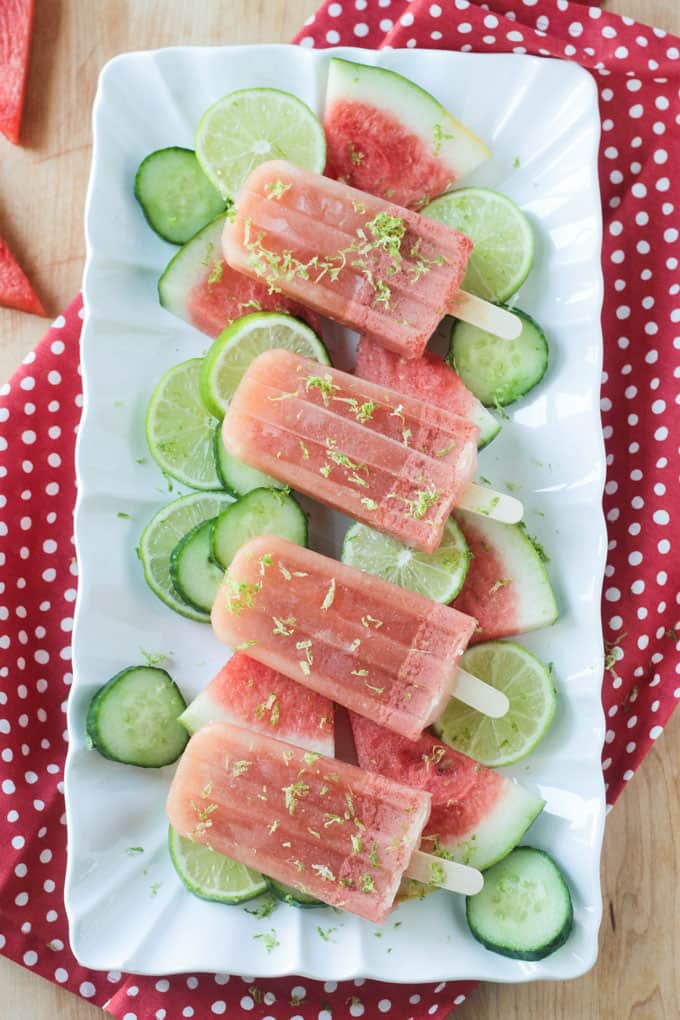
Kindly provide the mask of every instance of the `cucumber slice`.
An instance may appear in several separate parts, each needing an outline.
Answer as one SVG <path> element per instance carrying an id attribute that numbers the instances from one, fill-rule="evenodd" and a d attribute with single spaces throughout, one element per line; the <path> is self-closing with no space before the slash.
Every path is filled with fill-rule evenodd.
<path id="1" fill-rule="evenodd" d="M 527 314 L 514 307 L 512 311 L 522 320 L 522 330 L 519 337 L 512 341 L 503 340 L 475 326 L 462 322 L 455 322 L 452 332 L 448 360 L 465 384 L 485 406 L 505 406 L 519 400 L 539 383 L 547 371 L 549 354 L 547 341 L 541 327 Z"/>
<path id="2" fill-rule="evenodd" d="M 170 559 L 170 576 L 179 595 L 191 606 L 209 614 L 225 573 L 211 560 L 211 535 L 215 518 L 198 525 L 182 538 L 172 552 Z"/>
<path id="3" fill-rule="evenodd" d="M 157 667 L 131 666 L 122 670 L 109 680 L 94 696 L 89 707 L 86 722 L 86 732 L 89 745 L 106 757 L 118 762 L 148 768 L 158 768 L 172 763 L 179 757 L 187 743 L 188 735 L 177 719 L 187 707 L 178 688 L 166 670 Z"/>
<path id="4" fill-rule="evenodd" d="M 268 890 L 268 881 L 258 872 L 228 857 L 178 834 L 176 830 L 169 826 L 168 846 L 171 859 L 176 871 L 187 889 L 196 896 L 206 900 L 228 904 L 240 904 L 261 895 Z"/>
<path id="5" fill-rule="evenodd" d="M 143 568 L 146 582 L 154 593 L 170 608 L 179 614 L 193 620 L 206 623 L 210 621 L 209 614 L 191 607 L 180 595 L 174 585 L 170 572 L 170 559 L 175 546 L 195 526 L 215 517 L 226 507 L 232 503 L 232 497 L 225 493 L 213 492 L 199 492 L 180 497 L 164 507 L 150 520 L 142 534 L 137 552 Z"/>
<path id="6" fill-rule="evenodd" d="M 297 501 L 288 491 L 268 488 L 261 488 L 253 490 L 240 498 L 217 517 L 212 530 L 212 559 L 226 571 L 238 549 L 248 540 L 259 535 L 275 535 L 303 546 L 307 545 L 308 529 L 308 519 Z"/>
<path id="7" fill-rule="evenodd" d="M 277 899 L 290 905 L 302 908 L 308 908 L 318 906 L 326 906 L 322 902 L 305 892 L 270 878 L 269 880 L 271 891 Z"/>
<path id="8" fill-rule="evenodd" d="M 217 472 L 223 487 L 236 498 L 246 494 L 256 488 L 284 488 L 285 484 L 258 470 L 242 462 L 227 450 L 222 439 L 222 424 L 218 422 L 214 431 L 214 449 Z"/>
<path id="9" fill-rule="evenodd" d="M 234 322 L 223 331 L 212 345 L 202 363 L 199 386 L 202 400 L 209 412 L 218 419 L 222 419 L 243 375 L 253 360 L 261 353 L 274 349 L 284 349 L 327 365 L 331 363 L 326 348 L 313 330 L 305 323 L 285 313 L 260 312 L 244 316 Z"/>
<path id="10" fill-rule="evenodd" d="M 173 244 L 184 244 L 208 223 L 224 210 L 226 202 L 202 170 L 193 150 L 177 147 L 169 147 L 152 152 L 140 164 L 135 179 L 135 195 L 141 206 L 148 223 L 159 236 Z"/>
<path id="11" fill-rule="evenodd" d="M 570 892 L 564 876 L 553 859 L 545 851 L 525 846 L 517 848 L 486 872 L 482 891 L 466 900 L 466 914 L 469 927 L 474 937 L 491 951 L 515 959 L 530 961 L 541 960 L 556 951 L 567 941 L 573 926 L 573 907 Z"/>
<path id="12" fill-rule="evenodd" d="M 470 553 L 462 531 L 451 517 L 445 526 L 441 544 L 434 553 L 419 552 L 361 523 L 354 524 L 345 535 L 342 551 L 342 562 L 382 578 L 401 587 L 424 595 L 434 601 L 448 604 L 458 595 L 465 580 L 470 560 Z"/>

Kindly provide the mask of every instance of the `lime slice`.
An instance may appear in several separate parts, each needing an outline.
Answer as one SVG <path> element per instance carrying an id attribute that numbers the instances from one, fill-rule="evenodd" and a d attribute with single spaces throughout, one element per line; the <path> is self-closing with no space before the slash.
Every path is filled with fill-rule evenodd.
<path id="1" fill-rule="evenodd" d="M 197 896 L 207 900 L 230 904 L 237 904 L 255 898 L 268 890 L 268 882 L 260 873 L 241 864 L 228 857 L 179 835 L 174 829 L 170 826 L 168 841 L 170 855 L 175 869 L 187 889 Z"/>
<path id="2" fill-rule="evenodd" d="M 175 588 L 170 575 L 170 560 L 173 550 L 186 534 L 201 523 L 215 517 L 234 500 L 225 493 L 212 492 L 208 493 L 197 492 L 178 498 L 161 509 L 146 526 L 140 540 L 138 551 L 147 584 L 164 603 L 176 612 L 190 619 L 209 623 L 209 614 L 191 607 L 183 600 Z"/>
<path id="3" fill-rule="evenodd" d="M 511 764 L 527 756 L 543 738 L 550 725 L 555 711 L 556 695 L 550 670 L 522 645 L 508 641 L 492 641 L 479 644 L 471 648 L 461 657 L 461 667 L 505 693 L 510 703 L 509 711 L 503 718 L 495 719 L 485 716 L 455 699 L 451 700 L 444 713 L 435 724 L 435 729 L 444 742 L 487 766 L 497 767 Z"/>
<path id="4" fill-rule="evenodd" d="M 392 583 L 425 596 L 434 601 L 448 604 L 459 593 L 467 573 L 470 557 L 468 547 L 462 532 L 454 520 L 450 518 L 445 527 L 441 544 L 435 553 L 430 554 L 416 551 L 388 536 L 360 523 L 354 525 L 346 532 L 342 553 L 342 562 L 380 577 Z"/>
<path id="5" fill-rule="evenodd" d="M 195 137 L 196 154 L 205 173 L 225 198 L 235 198 L 241 186 L 253 169 L 265 161 L 281 159 L 322 174 L 327 156 L 325 135 L 320 121 L 308 106 L 290 93 L 270 88 L 253 88 L 233 92 L 216 101 L 202 116 Z"/>
<path id="6" fill-rule="evenodd" d="M 168 370 L 158 384 L 151 397 L 146 415 L 146 436 L 150 452 L 162 470 L 188 487 L 201 490 L 216 490 L 222 487 L 215 460 L 214 437 L 215 421 L 208 413 L 200 395 L 199 382 L 202 359 L 196 358 L 179 364 Z"/>
<path id="7" fill-rule="evenodd" d="M 506 196 L 489 189 L 469 187 L 461 189 L 437 198 L 422 210 L 422 214 L 459 230 L 471 238 L 474 244 L 463 285 L 468 292 L 494 302 L 506 301 L 517 291 L 528 275 L 534 256 L 534 235 L 528 219 L 515 203 Z"/>
<path id="8" fill-rule="evenodd" d="M 230 400 L 250 363 L 260 354 L 271 349 L 281 348 L 328 365 L 330 360 L 325 346 L 309 326 L 291 316 L 281 313 L 256 312 L 234 321 L 217 337 L 203 361 L 200 376 L 200 393 L 204 404 L 211 414 L 220 419 L 224 417 Z"/>

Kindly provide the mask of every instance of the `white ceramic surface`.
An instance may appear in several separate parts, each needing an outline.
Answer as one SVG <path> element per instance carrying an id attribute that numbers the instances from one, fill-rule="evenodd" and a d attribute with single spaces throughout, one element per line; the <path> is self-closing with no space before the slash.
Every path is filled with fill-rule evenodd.
<path id="1" fill-rule="evenodd" d="M 79 486 L 76 528 L 80 575 L 74 642 L 75 679 L 69 705 L 70 742 L 66 778 L 69 854 L 66 896 L 73 952 L 88 967 L 155 974 L 186 971 L 223 971 L 263 977 L 288 973 L 333 980 L 362 976 L 401 982 L 472 978 L 510 982 L 578 976 L 594 963 L 601 910 L 599 860 L 604 814 L 600 753 L 604 729 L 599 695 L 603 664 L 599 603 L 606 539 L 600 504 L 605 466 L 599 412 L 601 357 L 601 222 L 597 175 L 599 124 L 595 86 L 589 75 L 572 63 L 509 55 L 474 55 L 436 51 L 338 50 L 343 56 L 399 70 L 428 89 L 493 147 L 493 158 L 468 181 L 501 189 L 523 206 L 537 231 L 536 263 L 516 302 L 542 322 L 552 347 L 549 371 L 541 386 L 511 412 L 500 437 L 481 453 L 479 472 L 501 489 L 507 481 L 519 485 L 528 524 L 551 554 L 550 572 L 562 613 L 557 624 L 522 640 L 544 660 L 554 662 L 560 707 L 548 737 L 528 760 L 507 771 L 545 796 L 548 805 L 526 840 L 553 853 L 569 877 L 575 905 L 575 931 L 565 947 L 541 963 L 522 963 L 491 954 L 474 941 L 465 925 L 463 900 L 444 892 L 401 906 L 378 940 L 373 926 L 352 916 L 282 908 L 262 922 L 242 910 L 199 901 L 183 890 L 167 857 L 164 801 L 173 768 L 152 771 L 119 766 L 86 749 L 83 722 L 94 690 L 119 669 L 140 659 L 140 649 L 171 651 L 170 670 L 187 697 L 194 697 L 226 658 L 208 627 L 176 617 L 146 588 L 135 550 L 141 530 L 153 513 L 172 497 L 145 446 L 144 413 L 153 386 L 170 365 L 206 351 L 209 340 L 158 306 L 156 280 L 174 250 L 150 231 L 133 196 L 134 171 L 148 151 L 171 144 L 189 145 L 201 112 L 220 95 L 245 86 L 282 86 L 320 110 L 330 51 L 314 52 L 286 45 L 236 48 L 182 48 L 118 56 L 102 72 L 94 110 L 94 155 L 87 207 L 86 318 L 82 343 L 85 409 L 76 455 Z M 315 547 L 337 554 L 346 520 L 314 507 L 312 535 Z M 340 367 L 351 363 L 353 337 L 331 325 L 324 333 Z M 269 954 L 254 934 L 274 927 L 281 945 Z M 335 926 L 334 944 L 320 939 L 318 924 Z M 130 846 L 143 846 L 142 855 L 127 855 Z"/>

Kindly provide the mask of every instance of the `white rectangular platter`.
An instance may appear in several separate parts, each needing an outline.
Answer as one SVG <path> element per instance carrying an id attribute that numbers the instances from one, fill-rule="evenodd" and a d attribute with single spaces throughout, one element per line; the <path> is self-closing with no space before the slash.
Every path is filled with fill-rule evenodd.
<path id="1" fill-rule="evenodd" d="M 220 971 L 264 977 L 291 973 L 327 980 L 370 977 L 399 982 L 470 978 L 510 982 L 579 976 L 595 962 L 600 911 L 599 860 L 605 808 L 600 758 L 604 730 L 600 694 L 603 663 L 599 600 L 607 541 L 601 509 L 604 459 L 599 413 L 601 358 L 601 219 L 597 173 L 599 126 L 596 89 L 590 76 L 572 63 L 523 56 L 341 49 L 338 55 L 398 70 L 422 85 L 491 146 L 494 157 L 468 181 L 505 191 L 529 214 L 537 236 L 536 264 L 516 301 L 544 326 L 552 350 L 549 372 L 538 389 L 513 410 L 499 437 L 481 453 L 479 470 L 499 489 L 509 480 L 520 487 L 528 526 L 551 553 L 550 571 L 562 614 L 556 625 L 520 639 L 540 657 L 554 663 L 559 702 L 555 723 L 536 753 L 507 772 L 540 792 L 548 803 L 527 841 L 551 852 L 567 873 L 574 896 L 575 930 L 565 947 L 540 963 L 522 963 L 491 954 L 472 938 L 465 923 L 463 899 L 443 892 L 400 906 L 379 940 L 373 926 L 351 915 L 333 915 L 334 943 L 320 939 L 316 926 L 329 924 L 327 911 L 279 908 L 273 917 L 261 922 L 240 908 L 207 903 L 184 892 L 166 852 L 165 798 L 173 769 L 145 770 L 117 765 L 86 749 L 84 730 L 87 705 L 96 689 L 122 667 L 141 660 L 140 649 L 172 651 L 168 667 L 187 698 L 195 696 L 224 662 L 225 654 L 208 627 L 173 615 L 146 587 L 135 549 L 145 522 L 172 497 L 145 446 L 144 417 L 149 395 L 167 367 L 206 351 L 209 339 L 159 307 L 156 282 L 174 250 L 150 231 L 133 196 L 134 171 L 149 151 L 173 144 L 191 147 L 199 116 L 217 97 L 239 88 L 268 85 L 292 91 L 320 113 L 330 53 L 288 46 L 182 48 L 118 56 L 103 70 L 94 109 L 94 153 L 87 207 L 86 317 L 82 342 L 85 409 L 77 449 L 78 496 L 76 534 L 80 576 L 74 642 L 75 677 L 68 710 L 70 737 L 66 779 L 69 849 L 66 898 L 73 952 L 87 967 L 153 974 L 190 971 Z M 312 543 L 338 556 L 346 519 L 312 507 Z M 343 365 L 352 349 L 352 334 L 330 326 L 325 337 Z M 274 927 L 279 945 L 269 954 L 255 934 Z M 143 846 L 144 854 L 125 853 L 130 846 Z"/>

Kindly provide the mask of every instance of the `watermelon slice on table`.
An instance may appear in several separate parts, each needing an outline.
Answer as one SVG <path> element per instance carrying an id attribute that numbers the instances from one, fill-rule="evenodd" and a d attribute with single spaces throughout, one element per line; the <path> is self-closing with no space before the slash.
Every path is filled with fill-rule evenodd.
<path id="1" fill-rule="evenodd" d="M 34 11 L 34 0 L 1 0 L 0 5 L 0 130 L 14 145 L 19 143 L 21 121 L 29 60 L 29 53 Z"/>
<path id="2" fill-rule="evenodd" d="M 200 231 L 175 254 L 159 279 L 158 289 L 160 305 L 214 339 L 234 320 L 255 311 L 282 311 L 304 320 L 319 334 L 320 319 L 317 315 L 279 293 L 270 293 L 267 284 L 248 278 L 229 267 L 222 256 L 221 236 L 226 214 L 218 217 Z"/>
<path id="3" fill-rule="evenodd" d="M 26 275 L 17 262 L 4 240 L 0 236 L 0 307 L 12 308 L 42 316 L 47 315 L 41 302 L 35 293 Z"/>
<path id="4" fill-rule="evenodd" d="M 298 745 L 330 757 L 334 756 L 334 706 L 330 700 L 303 687 L 267 666 L 257 662 L 241 652 L 237 652 L 217 674 L 204 691 L 195 698 L 180 717 L 180 721 L 192 734 L 210 722 L 225 721 L 246 727 Z"/>
<path id="5" fill-rule="evenodd" d="M 361 767 L 431 794 L 432 810 L 423 834 L 422 849 L 484 870 L 510 852 L 520 841 L 531 824 L 544 807 L 545 802 L 536 794 L 465 755 L 446 746 L 429 734 L 424 734 L 418 741 L 411 741 L 377 725 L 365 718 L 351 713 L 351 722 L 358 762 Z"/>
<path id="6" fill-rule="evenodd" d="M 326 174 L 360 189 L 403 205 L 417 208 L 450 189 L 464 175 L 472 171 L 489 157 L 490 153 L 484 144 L 453 117 L 434 97 L 408 79 L 392 71 L 335 58 L 329 64 L 324 123 L 327 142 Z"/>
<path id="7" fill-rule="evenodd" d="M 480 429 L 479 448 L 487 445 L 500 431 L 501 425 L 465 385 L 453 369 L 438 355 L 427 351 L 419 358 L 407 360 L 387 350 L 373 339 L 363 336 L 359 342 L 355 372 L 360 377 L 444 408 L 473 422 Z"/>
<path id="8" fill-rule="evenodd" d="M 464 534 L 472 557 L 462 590 L 452 604 L 455 608 L 477 618 L 478 628 L 470 643 L 511 636 L 552 624 L 557 619 L 558 609 L 545 564 L 546 554 L 530 537 L 521 525 L 508 525 L 461 510 L 454 510 L 454 516 Z"/>

